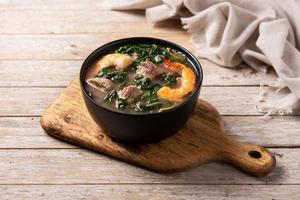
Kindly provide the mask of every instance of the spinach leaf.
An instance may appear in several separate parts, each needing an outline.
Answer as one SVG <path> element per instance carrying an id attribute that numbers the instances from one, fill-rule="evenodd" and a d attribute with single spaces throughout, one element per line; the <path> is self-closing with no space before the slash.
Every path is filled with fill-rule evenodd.
<path id="1" fill-rule="evenodd" d="M 114 69 L 113 67 L 106 67 L 108 68 L 104 68 L 98 72 L 97 77 L 101 77 L 109 79 L 113 81 L 113 82 L 117 82 L 121 83 L 125 81 L 127 78 L 127 73 L 123 71 Z"/>
<path id="2" fill-rule="evenodd" d="M 119 53 L 132 55 L 133 53 L 137 53 L 141 56 L 143 56 L 147 54 L 147 48 L 151 45 L 141 44 L 135 44 L 133 45 L 127 45 L 119 47 L 115 52 L 115 53 Z"/>
<path id="3" fill-rule="evenodd" d="M 151 89 L 152 85 L 152 83 L 150 79 L 142 76 L 143 75 L 136 75 L 134 79 L 134 81 L 136 85 L 137 86 L 141 89 L 143 90 L 150 89 Z"/>
<path id="4" fill-rule="evenodd" d="M 162 103 L 158 101 L 151 103 L 147 103 L 139 101 L 139 103 L 138 101 L 135 105 L 135 111 L 140 112 L 151 111 L 159 109 L 161 107 Z"/>
<path id="5" fill-rule="evenodd" d="M 161 82 L 163 86 L 172 87 L 176 85 L 176 76 L 174 75 L 168 75 L 165 73 L 164 72 L 161 76 Z"/>
<path id="6" fill-rule="evenodd" d="M 117 94 L 116 90 L 112 90 L 110 91 L 105 95 L 104 100 L 107 101 L 111 102 L 117 95 Z"/>
<path id="7" fill-rule="evenodd" d="M 133 53 L 137 53 L 139 57 L 136 61 L 138 63 L 147 60 L 152 60 L 157 63 L 162 62 L 163 58 L 165 58 L 167 54 L 167 52 L 165 48 L 155 44 L 150 45 L 148 44 L 135 44 L 133 45 L 126 45 L 118 48 L 115 52 L 116 53 L 121 53 L 126 54 L 133 55 Z"/>
<path id="8" fill-rule="evenodd" d="M 119 47 L 115 52 L 116 53 L 121 53 L 126 54 L 133 55 L 133 53 L 137 53 L 139 55 L 139 59 L 137 61 L 138 63 L 145 60 L 151 60 L 156 63 L 160 63 L 165 58 L 166 58 L 174 62 L 180 62 L 185 63 L 186 59 L 185 55 L 179 52 L 170 50 L 170 49 L 154 44 L 151 45 L 147 44 L 134 44 L 132 45 L 127 45 Z"/>
<path id="9" fill-rule="evenodd" d="M 162 102 L 159 101 L 156 96 L 156 92 L 161 88 L 161 86 L 157 84 L 153 84 L 150 89 L 145 90 L 143 95 L 140 100 L 141 101 L 136 102 L 134 106 L 135 111 L 140 112 L 149 111 L 153 111 L 158 109 L 162 106 Z"/>
<path id="10" fill-rule="evenodd" d="M 128 107 L 129 103 L 128 104 L 127 100 L 120 98 L 119 97 L 116 101 L 116 107 L 119 109 L 126 109 Z"/>
<path id="11" fill-rule="evenodd" d="M 139 69 L 138 68 L 139 63 L 135 61 L 131 64 L 131 65 L 130 67 L 131 71 L 135 72 Z"/>
<path id="12" fill-rule="evenodd" d="M 151 60 L 155 63 L 157 64 L 162 63 L 165 57 L 161 55 L 155 55 Z"/>
<path id="13" fill-rule="evenodd" d="M 167 56 L 170 61 L 175 62 L 179 62 L 185 64 L 187 64 L 187 60 L 184 54 L 183 54 L 179 52 L 173 51 L 169 51 L 168 54 L 168 56 Z"/>
<path id="14" fill-rule="evenodd" d="M 159 45 L 153 44 L 133 44 L 131 45 L 127 45 L 119 47 L 115 52 L 115 53 L 119 53 L 131 55 L 132 56 L 135 52 L 138 56 L 138 58 L 133 62 L 131 66 L 130 65 L 131 70 L 135 72 L 138 68 L 138 65 L 142 62 L 146 61 L 147 60 L 151 61 L 156 64 L 158 64 L 162 63 L 164 59 L 168 59 L 174 62 L 181 62 L 185 64 L 186 62 L 186 57 L 181 53 L 174 51 L 173 51 L 168 48 L 163 47 Z"/>
<path id="15" fill-rule="evenodd" d="M 114 82 L 124 82 L 125 81 L 127 77 L 127 73 L 125 72 L 120 72 L 115 75 L 111 77 L 111 80 Z"/>
<path id="16" fill-rule="evenodd" d="M 155 97 L 156 99 L 156 93 L 161 87 L 161 85 L 157 84 L 153 85 L 152 86 L 150 89 L 146 90 L 145 91 L 142 97 L 144 99 Z"/>

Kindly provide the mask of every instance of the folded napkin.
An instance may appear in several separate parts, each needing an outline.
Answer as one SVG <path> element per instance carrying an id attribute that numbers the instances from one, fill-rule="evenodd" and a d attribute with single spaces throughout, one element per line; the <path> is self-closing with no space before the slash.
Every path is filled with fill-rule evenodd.
<path id="1" fill-rule="evenodd" d="M 244 0 L 108 0 L 106 3 L 110 9 L 122 10 L 133 9 L 146 9 L 146 17 L 148 21 L 153 23 L 172 18 L 180 18 L 184 28 L 191 34 L 192 40 L 195 47 L 195 53 L 198 57 L 205 58 L 217 64 L 227 67 L 234 67 L 238 65 L 243 61 L 256 70 L 266 72 L 268 67 L 273 67 L 278 75 L 278 81 L 267 82 L 262 80 L 260 91 L 256 108 L 259 112 L 263 112 L 267 115 L 274 114 L 288 114 L 300 109 L 300 4 L 300 0 L 250 0 L 252 1 Z"/>

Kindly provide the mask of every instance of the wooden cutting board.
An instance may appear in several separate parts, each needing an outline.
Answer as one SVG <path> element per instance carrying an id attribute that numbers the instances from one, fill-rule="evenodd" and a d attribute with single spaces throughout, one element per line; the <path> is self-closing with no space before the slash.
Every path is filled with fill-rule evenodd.
<path id="1" fill-rule="evenodd" d="M 199 100 L 194 112 L 185 126 L 178 132 L 174 135 L 158 143 L 152 144 L 135 145 L 122 143 L 114 140 L 107 136 L 102 128 L 97 126 L 90 116 L 84 104 L 79 85 L 79 80 L 77 79 L 72 82 L 45 112 L 42 117 L 41 124 L 44 130 L 50 135 L 60 139 L 116 158 L 132 164 L 158 172 L 175 172 L 198 166 L 204 163 L 215 161 L 223 161 L 231 164 L 246 172 L 255 176 L 263 176 L 270 172 L 275 166 L 275 157 L 267 150 L 262 147 L 238 142 L 226 134 L 221 117 L 215 108 L 210 104 L 203 100 Z"/>

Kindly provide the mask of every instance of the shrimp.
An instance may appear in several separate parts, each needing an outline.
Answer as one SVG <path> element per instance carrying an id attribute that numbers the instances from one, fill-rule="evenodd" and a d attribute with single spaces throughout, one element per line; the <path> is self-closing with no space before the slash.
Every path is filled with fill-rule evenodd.
<path id="1" fill-rule="evenodd" d="M 132 57 L 126 54 L 112 53 L 114 54 L 109 54 L 105 56 L 99 61 L 98 61 L 96 65 L 98 71 L 102 69 L 107 67 L 114 66 L 117 68 L 115 69 L 124 69 L 131 65 L 134 60 Z"/>
<path id="2" fill-rule="evenodd" d="M 178 88 L 172 88 L 164 86 L 157 91 L 157 96 L 160 98 L 171 101 L 180 102 L 184 99 L 182 98 L 194 90 L 196 81 L 196 77 L 192 69 L 187 67 L 184 65 L 180 63 L 173 63 L 169 60 L 165 60 L 164 62 L 164 66 L 172 70 L 180 73 L 182 77 L 181 84 L 182 85 Z"/>

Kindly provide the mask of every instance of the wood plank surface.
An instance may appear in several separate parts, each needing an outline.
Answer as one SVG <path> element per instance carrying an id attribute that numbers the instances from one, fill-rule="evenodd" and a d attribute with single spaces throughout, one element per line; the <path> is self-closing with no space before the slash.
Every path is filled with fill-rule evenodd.
<path id="1" fill-rule="evenodd" d="M 46 88 L 36 87 L 31 88 L 25 87 L 11 87 L 0 88 L 0 104 L 2 105 L 0 108 L 0 116 L 40 116 L 44 111 L 54 100 L 63 90 L 63 88 L 54 88 L 50 87 Z M 262 115 L 262 113 L 258 113 L 255 108 L 256 101 L 259 90 L 259 88 L 255 86 L 253 87 L 202 87 L 200 94 L 200 98 L 209 101 L 213 106 L 217 108 L 221 115 Z"/>
<path id="2" fill-rule="evenodd" d="M 80 68 L 84 60 L 17 60 L 19 61 L 11 60 L 10 61 L 4 60 L 0 60 L 0 86 L 39 86 L 66 86 L 73 78 L 79 74 Z M 276 79 L 275 73 L 271 69 L 269 73 L 256 72 L 248 66 L 244 65 L 240 65 L 237 69 L 233 69 L 221 67 L 207 60 L 199 59 L 205 75 L 203 82 L 203 86 L 230 86 L 237 85 L 241 86 L 244 85 L 259 85 L 262 80 L 269 81 Z"/>
<path id="3" fill-rule="evenodd" d="M 263 120 L 258 116 L 223 116 L 223 120 L 225 121 L 225 128 L 230 135 L 240 141 L 260 145 L 266 147 L 300 147 L 300 136 L 299 132 L 300 128 L 300 116 L 285 116 L 275 117 L 269 120 Z M 1 141 L 0 148 L 79 148 L 60 141 L 48 136 L 42 129 L 40 126 L 40 117 L 0 117 L 0 125 L 1 123 L 0 135 Z"/>
<path id="4" fill-rule="evenodd" d="M 85 10 L 75 12 L 71 10 L 50 11 L 36 10 L 2 10 L 0 17 L 0 34 L 16 34 L 20 33 L 29 34 L 36 34 L 40 33 L 45 34 L 52 34 L 71 33 L 75 34 L 82 33 L 113 33 L 117 32 L 128 33 L 164 33 L 185 32 L 181 27 L 180 21 L 171 20 L 154 25 L 146 22 L 144 15 L 144 12 L 137 11 L 123 12 L 111 11 L 95 10 L 91 11 Z M 43 23 L 48 25 L 44 26 L 41 26 Z M 120 23 L 120 18 L 123 21 Z M 137 29 L 134 27 L 140 27 Z"/>
<path id="5" fill-rule="evenodd" d="M 226 164 L 218 163 L 210 163 L 184 172 L 171 174 L 161 174 L 142 169 L 114 159 L 82 149 L 9 149 L 0 149 L 0 165 L 1 171 L 6 173 L 0 173 L 0 184 L 126 184 L 137 183 L 160 184 L 300 184 L 300 160 L 294 158 L 299 158 L 300 154 L 300 149 L 279 148 L 268 150 L 275 152 L 277 163 L 276 167 L 269 175 L 259 178 L 252 177 L 244 173 L 240 173 L 237 169 Z"/>
<path id="6" fill-rule="evenodd" d="M 41 115 L 44 111 L 54 100 L 63 90 L 63 88 L 0 88 L 0 95 L 1 93 L 0 102 L 1 105 L 0 110 L 0 116 L 32 116 Z"/>
<path id="7" fill-rule="evenodd" d="M 39 60 L 44 59 L 48 60 L 57 59 L 85 59 L 93 50 L 102 45 L 113 40 L 127 37 L 140 36 L 160 38 L 172 41 L 192 50 L 192 45 L 189 40 L 187 33 L 138 33 L 133 35 L 132 33 L 118 33 L 116 30 L 116 33 L 87 34 L 80 34 L 74 35 L 70 34 L 50 35 L 0 35 L 0 46 L 2 47 L 0 50 L 0 60 L 18 60 L 22 59 L 33 60 Z"/>
<path id="8" fill-rule="evenodd" d="M 300 185 L 2 185 L 0 188 L 0 194 L 3 200 L 31 200 L 54 199 L 59 200 L 90 199 L 88 200 L 105 199 L 113 200 L 128 199 L 141 200 L 148 199 L 155 200 L 153 199 L 174 200 L 184 199 L 195 200 L 206 200 L 217 199 L 230 200 L 234 199 L 239 200 L 243 200 L 246 198 L 250 200 L 269 199 L 283 199 L 296 200 L 300 199 Z"/>
<path id="9" fill-rule="evenodd" d="M 76 0 L 76 3 L 74 3 L 74 0 L 1 0 L 0 3 L 0 9 L 7 10 L 7 9 L 14 10 L 27 10 L 25 9 L 33 10 L 31 9 L 40 10 L 98 10 L 103 9 L 103 0 L 98 1 L 92 0 Z"/>
<path id="10" fill-rule="evenodd" d="M 277 153 L 277 168 L 267 177 L 258 179 L 250 177 L 229 166 L 221 164 L 209 164 L 183 173 L 168 175 L 156 174 L 73 146 L 48 137 L 39 126 L 39 117 L 27 117 L 32 115 L 39 116 L 64 88 L 77 74 L 83 60 L 92 50 L 104 43 L 114 39 L 130 36 L 133 29 L 140 36 L 150 36 L 164 38 L 178 43 L 192 50 L 188 34 L 184 33 L 177 22 L 170 22 L 155 26 L 146 23 L 142 11 L 128 12 L 116 12 L 104 11 L 103 0 L 0 0 L 0 114 L 0 170 L 0 199 L 109 199 L 143 199 L 147 198 L 160 199 L 299 199 L 300 165 L 297 159 L 300 155 L 299 141 L 299 116 L 274 117 L 266 121 L 259 118 L 256 113 L 254 106 L 260 80 L 275 80 L 274 71 L 268 74 L 256 73 L 249 68 L 240 67 L 237 71 L 219 67 L 208 61 L 200 60 L 203 65 L 205 75 L 204 84 L 201 95 L 209 99 L 223 114 L 240 116 L 223 116 L 226 128 L 235 137 L 240 140 L 276 148 L 270 150 Z"/>

